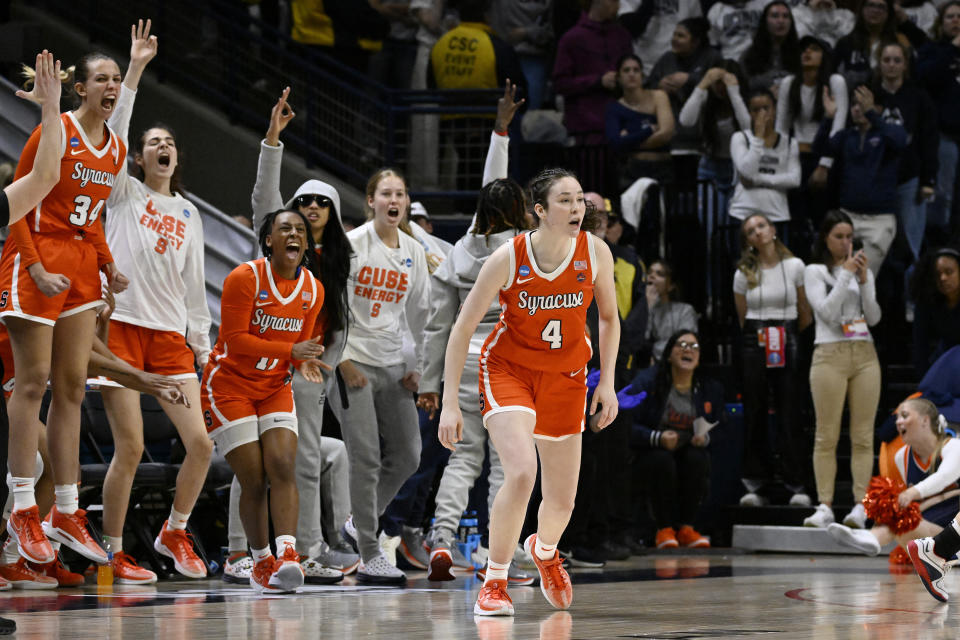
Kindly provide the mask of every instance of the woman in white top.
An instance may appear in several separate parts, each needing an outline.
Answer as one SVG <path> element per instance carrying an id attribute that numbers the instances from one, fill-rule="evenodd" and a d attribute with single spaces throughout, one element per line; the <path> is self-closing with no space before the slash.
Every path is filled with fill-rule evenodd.
<path id="1" fill-rule="evenodd" d="M 869 328 L 881 320 L 881 310 L 877 302 L 873 276 L 863 250 L 853 251 L 853 223 L 843 211 L 835 210 L 825 215 L 814 251 L 814 263 L 806 267 L 804 277 L 806 295 L 814 314 L 816 329 L 815 346 L 810 373 L 810 383 L 816 418 L 816 431 L 813 458 L 814 473 L 820 503 L 814 514 L 804 520 L 804 526 L 825 527 L 834 521 L 832 506 L 836 471 L 836 448 L 839 437 L 844 404 L 848 401 L 854 509 L 844 518 L 844 525 L 863 529 L 865 516 L 862 500 L 872 472 L 874 423 L 880 395 L 881 370 Z"/>
<path id="2" fill-rule="evenodd" d="M 767 501 L 758 491 L 778 473 L 793 495 L 789 504 L 807 506 L 811 503 L 804 489 L 804 465 L 799 456 L 800 449 L 796 444 L 801 429 L 798 423 L 799 353 L 799 334 L 812 320 L 804 289 L 804 264 L 778 239 L 771 221 L 764 214 L 755 214 L 745 219 L 740 229 L 743 250 L 733 280 L 734 300 L 743 337 L 743 398 L 746 433 L 743 473 L 743 482 L 747 492 L 740 500 L 741 506 L 760 506 Z M 768 441 L 768 409 L 775 409 L 777 426 L 776 446 Z M 775 404 L 767 406 L 772 392 Z"/>
<path id="3" fill-rule="evenodd" d="M 134 142 L 134 161 L 143 181 L 126 174 L 126 166 L 119 173 L 107 204 L 109 213 L 105 236 L 117 263 L 130 280 L 130 289 L 118 298 L 109 329 L 109 348 L 121 359 L 148 372 L 180 378 L 189 404 L 159 403 L 177 429 L 187 453 L 180 469 L 170 515 L 154 542 L 156 551 L 173 559 L 178 573 L 198 579 L 207 576 L 205 564 L 196 554 L 184 528 L 205 481 L 213 445 L 208 437 L 200 407 L 200 387 L 195 367 L 205 365 L 210 350 L 209 331 L 211 322 L 205 291 L 203 226 L 197 208 L 178 193 L 180 172 L 176 142 L 170 128 L 160 125 L 149 128 Z M 155 583 L 156 574 L 135 564 L 134 558 L 122 552 L 123 527 L 133 480 L 143 452 L 143 423 L 139 393 L 107 382 L 102 385 L 102 395 L 116 446 L 104 484 L 103 533 L 113 552 L 113 575 L 126 583 Z M 156 36 L 149 36 L 150 21 L 144 29 L 142 22 L 132 35 L 131 60 L 110 126 L 126 142 L 137 87 L 143 70 L 157 52 Z"/>
<path id="4" fill-rule="evenodd" d="M 919 502 L 922 518 L 917 527 L 905 533 L 895 534 L 887 525 L 876 524 L 869 530 L 858 530 L 836 523 L 829 525 L 828 532 L 841 543 L 872 556 L 877 555 L 883 546 L 895 540 L 904 548 L 909 541 L 938 534 L 950 523 L 960 507 L 958 484 L 960 477 L 960 442 L 946 431 L 947 421 L 930 400 L 923 398 L 907 398 L 897 409 L 896 427 L 905 445 L 894 453 L 895 467 L 900 479 L 906 487 L 898 496 L 898 502 L 903 508 L 913 502 Z"/>
<path id="5" fill-rule="evenodd" d="M 736 184 L 729 211 L 729 216 L 742 220 L 756 213 L 764 213 L 773 223 L 784 223 L 790 221 L 790 212 L 787 200 L 787 190 L 800 185 L 799 147 L 796 140 L 785 134 L 778 133 L 774 127 L 775 109 L 775 99 L 767 89 L 756 89 L 749 94 L 747 104 L 751 119 L 751 129 L 733 134 L 730 144 L 730 153 L 736 172 Z M 785 226 L 780 224 L 782 236 Z"/>
<path id="6" fill-rule="evenodd" d="M 404 482 L 418 467 L 421 450 L 419 420 L 412 393 L 417 392 L 423 363 L 423 332 L 429 309 L 429 275 L 423 246 L 400 228 L 410 204 L 405 178 L 394 169 L 381 169 L 367 183 L 367 207 L 371 220 L 347 234 L 355 254 L 348 283 L 350 318 L 347 341 L 340 367 L 342 393 L 332 393 L 332 406 L 341 418 L 342 432 L 350 464 L 350 491 L 353 514 L 342 530 L 344 537 L 357 547 L 362 559 L 356 575 L 359 582 L 403 585 L 407 576 L 388 561 L 378 542 L 378 520 Z M 405 366 L 401 336 L 408 329 L 414 338 L 417 366 L 412 372 Z"/>

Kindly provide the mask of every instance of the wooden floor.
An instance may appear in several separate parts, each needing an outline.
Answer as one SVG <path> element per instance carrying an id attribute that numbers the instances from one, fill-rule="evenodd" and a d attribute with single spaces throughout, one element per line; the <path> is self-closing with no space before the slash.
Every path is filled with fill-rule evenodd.
<path id="1" fill-rule="evenodd" d="M 0 614 L 18 622 L 17 639 L 90 638 L 117 640 L 135 638 L 193 639 L 398 638 L 436 639 L 479 638 L 484 640 L 535 639 L 547 640 L 629 638 L 761 638 L 776 634 L 776 638 L 854 639 L 955 638 L 960 636 L 960 610 L 956 605 L 938 604 L 926 593 L 913 573 L 897 574 L 890 572 L 886 557 L 771 555 L 725 555 L 714 549 L 711 555 L 648 556 L 610 564 L 603 570 L 576 570 L 572 575 L 575 597 L 570 611 L 553 611 L 536 587 L 510 588 L 518 615 L 511 619 L 475 619 L 472 610 L 479 583 L 473 576 L 442 584 L 428 583 L 423 572 L 411 572 L 407 589 L 358 587 L 350 578 L 337 587 L 306 587 L 296 595 L 257 598 L 249 588 L 226 585 L 219 580 L 162 582 L 155 587 L 115 587 L 109 592 L 98 592 L 97 586 L 45 592 L 15 591 L 0 593 Z M 948 587 L 960 598 L 960 574 L 948 576 Z"/>

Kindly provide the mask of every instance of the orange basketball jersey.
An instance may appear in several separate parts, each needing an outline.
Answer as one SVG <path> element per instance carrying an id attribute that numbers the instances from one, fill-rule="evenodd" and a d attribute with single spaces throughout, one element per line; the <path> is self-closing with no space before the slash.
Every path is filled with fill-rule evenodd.
<path id="1" fill-rule="evenodd" d="M 265 257 L 239 265 L 229 274 L 224 283 L 221 304 L 221 325 L 218 339 L 205 368 L 202 385 L 208 392 L 216 388 L 220 393 L 251 397 L 267 396 L 283 386 L 290 372 L 291 350 L 294 344 L 311 338 L 324 295 L 321 283 L 306 268 L 301 268 L 296 279 L 288 280 L 276 276 Z"/>
<path id="2" fill-rule="evenodd" d="M 41 261 L 25 231 L 31 233 L 70 236 L 89 241 L 96 247 L 100 266 L 113 261 L 105 239 L 101 219 L 116 177 L 126 158 L 126 147 L 117 135 L 104 124 L 105 139 L 99 148 L 92 146 L 72 112 L 61 114 L 62 129 L 61 179 L 47 196 L 21 221 L 11 226 L 11 236 L 15 241 L 25 267 Z M 21 155 L 16 174 L 17 179 L 28 173 L 33 167 L 40 137 L 39 125 L 31 135 Z"/>
<path id="3" fill-rule="evenodd" d="M 581 231 L 575 240 L 571 240 L 571 249 L 563 263 L 551 273 L 544 273 L 537 265 L 532 252 L 529 233 L 518 235 L 513 240 L 511 258 L 511 279 L 509 285 L 500 291 L 499 298 L 502 310 L 499 321 L 484 343 L 481 361 L 492 353 L 530 369 L 548 371 L 574 371 L 585 366 L 592 353 L 589 338 L 585 335 L 586 313 L 593 299 L 595 264 L 594 248 L 588 233 Z"/>

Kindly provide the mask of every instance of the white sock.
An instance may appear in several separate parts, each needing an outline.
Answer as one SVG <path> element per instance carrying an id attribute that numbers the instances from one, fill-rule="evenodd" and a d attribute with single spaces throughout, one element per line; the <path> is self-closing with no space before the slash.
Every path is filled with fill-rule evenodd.
<path id="1" fill-rule="evenodd" d="M 19 549 L 17 544 L 13 542 L 11 538 L 8 538 L 4 544 L 2 552 L 2 564 L 6 565 L 9 564 L 14 564 L 18 562 L 20 558 Z"/>
<path id="2" fill-rule="evenodd" d="M 14 477 L 8 475 L 8 487 L 14 499 L 14 511 L 17 511 L 30 508 L 36 505 L 34 490 L 35 479 L 31 477 Z"/>
<path id="3" fill-rule="evenodd" d="M 536 539 L 535 548 L 535 555 L 541 560 L 549 560 L 553 559 L 556 553 L 556 545 L 546 545 L 542 543 L 541 539 L 538 534 Z"/>
<path id="4" fill-rule="evenodd" d="M 296 537 L 291 535 L 280 535 L 275 538 L 275 541 L 277 553 L 277 557 L 282 556 L 288 544 L 295 549 L 296 547 Z"/>
<path id="5" fill-rule="evenodd" d="M 72 515 L 78 510 L 78 488 L 76 484 L 68 484 L 66 485 L 55 485 L 55 502 L 58 512 L 65 515 Z"/>
<path id="6" fill-rule="evenodd" d="M 178 529 L 182 530 L 186 528 L 187 522 L 191 514 L 189 513 L 184 514 L 177 511 L 172 507 L 167 523 L 167 528 L 173 530 Z"/>
<path id="7" fill-rule="evenodd" d="M 484 584 L 493 580 L 507 580 L 510 563 L 509 561 L 504 564 L 497 563 L 488 559 L 488 564 L 485 576 Z"/>
<path id="8" fill-rule="evenodd" d="M 110 551 L 114 554 L 122 552 L 122 546 L 123 540 L 122 536 L 116 537 L 104 535 L 104 543 L 110 547 Z"/>
<path id="9" fill-rule="evenodd" d="M 272 555 L 269 545 L 262 549 L 251 549 L 253 559 L 255 563 L 259 562 Z"/>

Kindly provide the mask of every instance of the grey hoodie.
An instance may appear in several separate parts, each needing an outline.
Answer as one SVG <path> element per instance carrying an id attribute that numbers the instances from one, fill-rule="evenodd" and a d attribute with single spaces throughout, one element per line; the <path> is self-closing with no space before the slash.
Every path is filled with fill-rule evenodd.
<path id="1" fill-rule="evenodd" d="M 425 363 L 420 385 L 421 392 L 440 392 L 446 347 L 450 332 L 462 305 L 475 282 L 481 268 L 492 253 L 502 245 L 511 241 L 519 232 L 515 230 L 508 230 L 486 237 L 469 233 L 458 240 L 447 258 L 432 275 L 431 286 L 431 308 L 425 331 Z M 499 301 L 495 300 L 485 314 L 471 338 L 466 366 L 472 369 L 479 369 L 478 360 L 482 345 L 497 323 L 501 311 Z M 476 379 L 475 375 L 465 379 Z"/>

